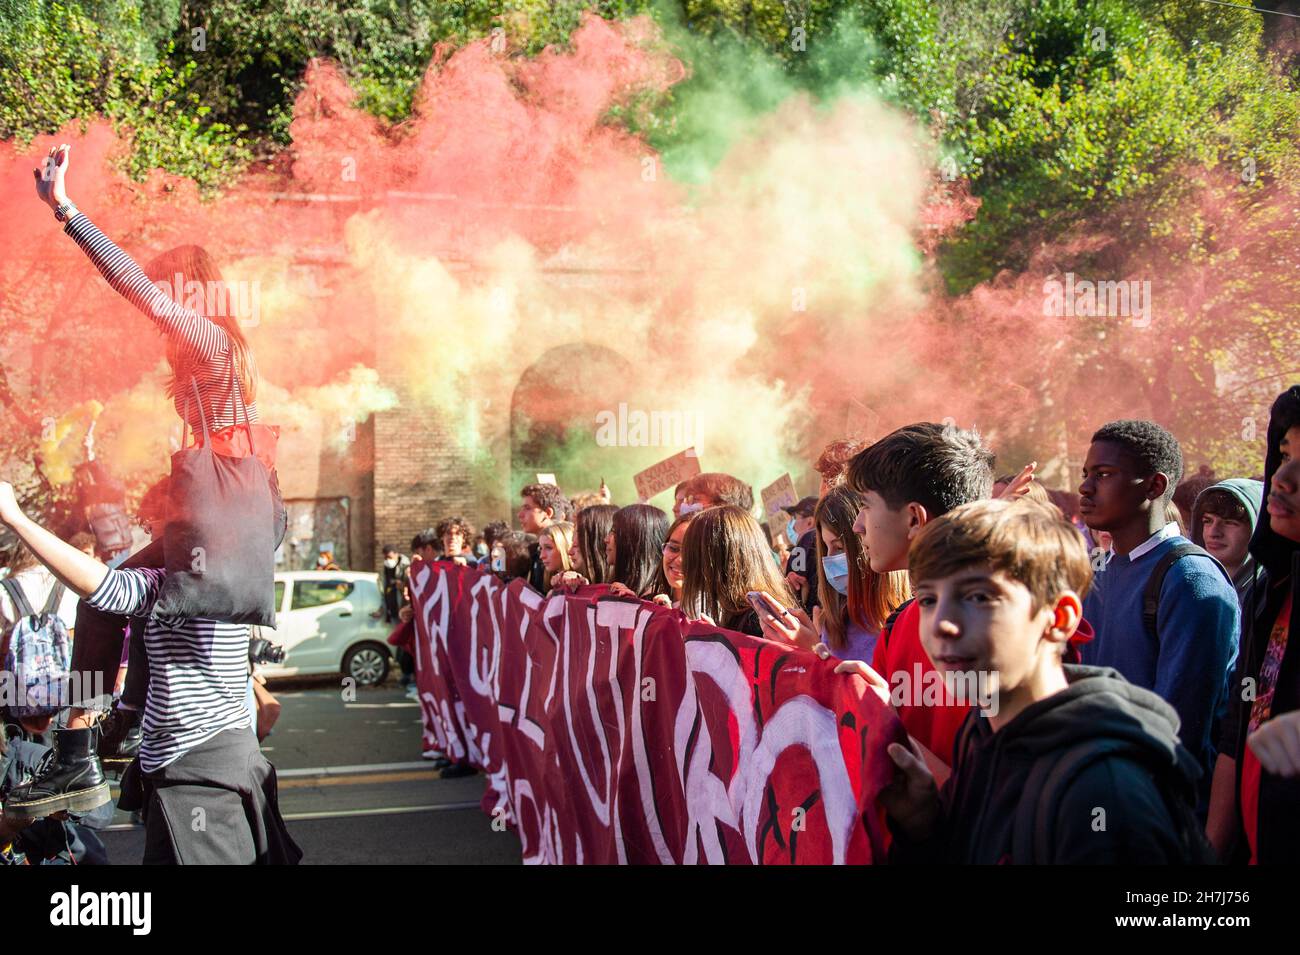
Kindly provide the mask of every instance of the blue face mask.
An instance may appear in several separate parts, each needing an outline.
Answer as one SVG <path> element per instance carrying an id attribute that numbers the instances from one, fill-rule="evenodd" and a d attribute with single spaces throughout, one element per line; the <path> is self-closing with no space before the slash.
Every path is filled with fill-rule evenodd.
<path id="1" fill-rule="evenodd" d="M 788 523 L 786 529 L 786 535 L 791 546 L 795 546 L 798 544 L 799 536 L 795 529 L 795 522 L 792 518 Z"/>
<path id="2" fill-rule="evenodd" d="M 822 561 L 822 568 L 824 576 L 834 589 L 843 596 L 848 594 L 849 571 L 846 553 L 836 555 L 824 557 Z"/>

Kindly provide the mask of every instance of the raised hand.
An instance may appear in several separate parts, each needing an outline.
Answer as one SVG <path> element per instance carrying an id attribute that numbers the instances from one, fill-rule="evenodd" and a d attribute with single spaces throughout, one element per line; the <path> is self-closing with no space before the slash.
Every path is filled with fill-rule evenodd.
<path id="1" fill-rule="evenodd" d="M 65 185 L 66 173 L 68 168 L 70 155 L 70 146 L 63 144 L 51 148 L 41 167 L 33 170 L 38 197 L 53 209 L 68 201 Z"/>
<path id="2" fill-rule="evenodd" d="M 1023 468 L 999 495 L 999 499 L 1006 500 L 1013 500 L 1023 495 L 1027 490 L 1034 478 L 1037 462 L 1031 462 Z"/>
<path id="3" fill-rule="evenodd" d="M 13 486 L 8 482 L 0 482 L 0 522 L 7 526 L 11 526 L 23 517 L 23 512 L 17 501 Z"/>

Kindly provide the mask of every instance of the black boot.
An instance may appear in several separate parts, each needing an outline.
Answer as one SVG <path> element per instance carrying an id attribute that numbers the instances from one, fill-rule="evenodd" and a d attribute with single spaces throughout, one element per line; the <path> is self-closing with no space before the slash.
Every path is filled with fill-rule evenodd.
<path id="1" fill-rule="evenodd" d="M 142 713 L 138 710 L 118 707 L 110 712 L 99 725 L 98 755 L 105 767 L 111 769 L 123 767 L 138 755 L 142 739 L 142 733 L 140 725 Z"/>
<path id="2" fill-rule="evenodd" d="M 14 788 L 5 802 L 5 814 L 27 818 L 43 818 L 59 811 L 88 812 L 109 802 L 111 797 L 96 751 L 97 730 L 93 727 L 85 729 L 60 729 L 54 731 L 54 746 L 46 755 L 33 782 Z"/>

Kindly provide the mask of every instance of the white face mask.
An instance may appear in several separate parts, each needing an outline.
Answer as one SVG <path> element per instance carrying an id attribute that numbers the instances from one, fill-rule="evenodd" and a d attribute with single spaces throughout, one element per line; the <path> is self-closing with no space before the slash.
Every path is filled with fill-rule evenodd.
<path id="1" fill-rule="evenodd" d="M 398 558 L 388 558 L 384 562 L 386 568 L 393 569 L 398 565 Z"/>

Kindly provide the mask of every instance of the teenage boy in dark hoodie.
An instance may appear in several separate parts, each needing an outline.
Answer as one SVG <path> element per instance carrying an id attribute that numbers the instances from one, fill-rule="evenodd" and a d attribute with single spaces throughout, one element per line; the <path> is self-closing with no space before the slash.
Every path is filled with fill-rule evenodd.
<path id="1" fill-rule="evenodd" d="M 1125 420 L 1108 423 L 1094 434 L 1084 465 L 1079 510 L 1090 529 L 1111 534 L 1112 550 L 1096 556 L 1094 586 L 1084 605 L 1084 614 L 1096 630 L 1096 638 L 1082 647 L 1082 663 L 1117 669 L 1129 682 L 1154 691 L 1179 713 L 1179 737 L 1201 766 L 1199 805 L 1203 820 L 1207 809 L 1219 720 L 1226 711 L 1229 679 L 1239 643 L 1239 607 L 1236 592 L 1223 567 L 1207 554 L 1189 554 L 1168 565 L 1160 587 L 1153 634 L 1144 613 L 1144 594 L 1155 569 L 1177 545 L 1191 545 L 1171 519 L 1173 490 L 1182 476 L 1183 464 L 1179 443 L 1169 432 L 1150 421 Z"/>
<path id="2" fill-rule="evenodd" d="M 1264 577 L 1244 607 L 1241 655 L 1231 684 L 1230 705 L 1220 736 L 1220 752 L 1215 769 L 1207 830 L 1221 858 L 1262 863 L 1294 864 L 1300 856 L 1300 639 L 1288 639 L 1300 630 L 1300 602 L 1295 594 L 1300 577 L 1300 384 L 1281 394 L 1272 405 L 1267 441 L 1263 498 L 1267 509 L 1258 517 L 1249 552 L 1264 567 Z"/>
<path id="3" fill-rule="evenodd" d="M 971 864 L 1165 864 L 1209 861 L 1210 854 L 1193 812 L 1195 761 L 1177 740 L 1177 715 L 1158 695 L 1128 683 L 1115 670 L 1062 664 L 1062 656 L 1082 617 L 1082 601 L 1092 577 L 1088 554 L 1077 531 L 1049 509 L 1034 502 L 996 500 L 963 505 L 927 523 L 910 548 L 909 568 L 920 611 L 920 634 L 925 649 L 947 681 L 986 682 L 989 688 L 960 728 L 952 773 L 940 793 L 924 762 L 899 743 L 888 747 L 899 773 L 881 795 L 893 836 L 890 861 Z"/>

